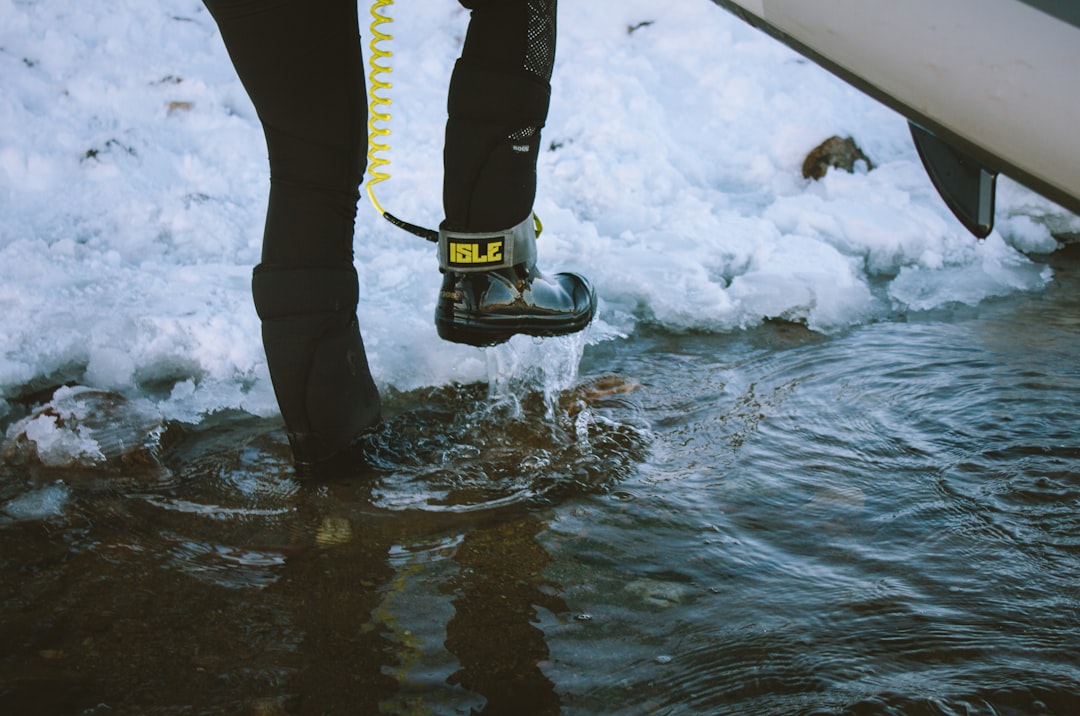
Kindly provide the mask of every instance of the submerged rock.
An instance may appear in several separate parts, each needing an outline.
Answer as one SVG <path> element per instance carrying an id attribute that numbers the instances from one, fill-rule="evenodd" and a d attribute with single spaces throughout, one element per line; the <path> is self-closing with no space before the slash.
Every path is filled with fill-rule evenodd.
<path id="1" fill-rule="evenodd" d="M 697 593 L 696 588 L 688 584 L 644 578 L 627 583 L 623 588 L 626 592 L 639 598 L 643 603 L 655 607 L 666 608 L 679 605 Z"/>

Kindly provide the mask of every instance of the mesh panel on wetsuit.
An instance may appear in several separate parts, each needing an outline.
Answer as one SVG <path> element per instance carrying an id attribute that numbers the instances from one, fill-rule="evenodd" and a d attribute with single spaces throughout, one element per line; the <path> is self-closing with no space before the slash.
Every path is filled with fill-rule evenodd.
<path id="1" fill-rule="evenodd" d="M 528 7 L 527 44 L 524 69 L 549 83 L 551 77 L 554 59 L 556 31 L 556 0 L 529 0 Z"/>
<path id="2" fill-rule="evenodd" d="M 508 138 L 512 141 L 525 141 L 530 140 L 535 137 L 539 130 L 539 127 L 529 126 L 531 127 L 526 127 L 516 130 L 508 135 Z"/>
<path id="3" fill-rule="evenodd" d="M 524 69 L 546 82 L 550 82 L 553 68 L 556 36 L 556 0 L 527 0 L 527 41 L 524 60 Z M 507 137 L 512 141 L 518 142 L 532 140 L 539 132 L 539 127 L 529 126 L 514 131 Z"/>

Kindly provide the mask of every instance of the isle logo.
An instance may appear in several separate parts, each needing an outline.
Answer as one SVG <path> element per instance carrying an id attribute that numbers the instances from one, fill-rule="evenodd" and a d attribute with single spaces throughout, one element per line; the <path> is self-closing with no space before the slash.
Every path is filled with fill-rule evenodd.
<path id="1" fill-rule="evenodd" d="M 458 267 L 476 267 L 503 263 L 504 239 L 500 238 L 463 242 L 451 240 L 448 244 L 448 261 L 451 266 Z"/>

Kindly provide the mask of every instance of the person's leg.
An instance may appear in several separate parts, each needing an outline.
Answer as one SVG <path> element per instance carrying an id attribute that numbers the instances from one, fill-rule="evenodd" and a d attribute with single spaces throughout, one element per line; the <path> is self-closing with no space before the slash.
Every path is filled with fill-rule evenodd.
<path id="1" fill-rule="evenodd" d="M 452 341 L 481 345 L 500 343 L 515 333 L 558 335 L 583 329 L 594 315 L 595 299 L 588 281 L 575 274 L 542 275 L 535 267 L 535 231 L 532 218 L 540 135 L 548 114 L 556 32 L 556 0 L 460 0 L 472 12 L 462 54 L 455 67 L 450 84 L 444 158 L 444 220 L 440 228 L 440 266 L 445 274 L 435 318 L 440 336 Z"/>
<path id="2" fill-rule="evenodd" d="M 258 113 L 266 136 L 271 178 L 261 264 L 253 272 L 253 297 L 263 325 L 263 340 L 274 388 L 297 463 L 322 462 L 343 450 L 365 429 L 379 420 L 379 395 L 370 374 L 356 318 L 358 288 L 352 250 L 356 206 L 366 159 L 366 112 L 356 0 L 203 0 L 216 21 L 235 68 Z"/>
<path id="3" fill-rule="evenodd" d="M 472 13 L 461 56 L 455 67 L 448 96 L 448 118 L 444 156 L 444 206 L 447 228 L 464 231 L 496 231 L 518 224 L 531 214 L 536 191 L 536 170 L 541 128 L 545 125 L 550 99 L 550 80 L 555 57 L 556 0 L 460 0 Z"/>

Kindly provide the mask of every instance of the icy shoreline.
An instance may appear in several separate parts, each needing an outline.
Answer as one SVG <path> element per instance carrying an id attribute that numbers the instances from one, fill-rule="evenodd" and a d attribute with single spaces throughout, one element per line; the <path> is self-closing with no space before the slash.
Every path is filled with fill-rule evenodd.
<path id="1" fill-rule="evenodd" d="M 640 320 L 678 330 L 732 331 L 778 316 L 828 332 L 903 311 L 925 310 L 1041 288 L 1053 277 L 1025 255 L 1054 251 L 1052 232 L 1080 231 L 1078 218 L 1007 180 L 1002 182 L 996 232 L 978 244 L 947 213 L 919 164 L 902 119 L 706 1 L 673 5 L 651 0 L 563 4 L 552 110 L 540 165 L 541 265 L 585 271 L 596 284 L 603 308 L 589 340 L 631 334 Z M 79 4 L 75 9 L 27 0 L 0 0 L 0 216 L 0 421 L 12 411 L 7 401 L 36 388 L 68 382 L 153 399 L 167 419 L 193 421 L 224 408 L 269 416 L 275 409 L 250 296 L 250 269 L 257 261 L 268 177 L 261 131 L 204 6 L 195 0 Z M 365 201 L 357 220 L 356 262 L 361 278 L 360 321 L 378 382 L 403 390 L 485 378 L 483 352 L 442 343 L 431 326 L 438 276 L 431 247 L 379 220 Z M 382 201 L 399 215 L 430 226 L 438 221 L 445 86 L 468 17 L 453 0 L 421 0 L 395 7 L 392 180 L 379 188 Z M 852 135 L 875 161 L 874 171 L 831 172 L 818 183 L 803 179 L 798 170 L 807 151 L 831 134 Z"/>

